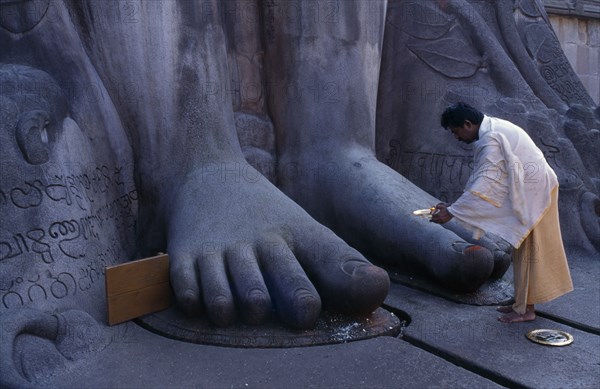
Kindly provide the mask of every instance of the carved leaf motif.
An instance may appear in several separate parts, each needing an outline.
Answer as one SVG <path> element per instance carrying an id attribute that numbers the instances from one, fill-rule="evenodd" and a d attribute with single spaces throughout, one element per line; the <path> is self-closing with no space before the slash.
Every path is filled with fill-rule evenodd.
<path id="1" fill-rule="evenodd" d="M 432 40 L 440 38 L 447 33 L 452 25 L 453 20 L 445 14 L 423 2 L 411 1 L 404 0 L 399 2 L 394 5 L 389 7 L 386 17 L 388 23 L 409 35 L 421 39 Z"/>
<path id="2" fill-rule="evenodd" d="M 535 23 L 528 26 L 525 31 L 525 41 L 526 47 L 532 58 L 537 58 L 542 63 L 547 63 L 557 58 L 560 54 L 560 48 L 554 40 L 551 32 L 545 24 Z"/>
<path id="3" fill-rule="evenodd" d="M 528 51 L 531 57 L 535 58 L 539 49 L 544 43 L 545 39 L 543 35 L 539 33 L 539 26 L 536 24 L 529 24 L 525 29 L 525 44 Z"/>
<path id="4" fill-rule="evenodd" d="M 522 13 L 527 16 L 535 18 L 542 16 L 536 0 L 520 0 L 518 6 Z"/>
<path id="5" fill-rule="evenodd" d="M 480 55 L 471 47 L 461 40 L 449 38 L 417 45 L 408 45 L 408 49 L 429 66 L 438 72 L 450 78 L 467 78 L 473 76 L 478 69 L 482 61 Z"/>

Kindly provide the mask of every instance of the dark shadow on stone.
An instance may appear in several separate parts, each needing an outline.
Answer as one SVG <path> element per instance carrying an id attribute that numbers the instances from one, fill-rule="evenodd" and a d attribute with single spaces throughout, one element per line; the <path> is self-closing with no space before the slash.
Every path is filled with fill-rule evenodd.
<path id="1" fill-rule="evenodd" d="M 416 274 L 409 274 L 391 269 L 388 273 L 392 282 L 413 288 L 419 290 L 459 303 L 479 306 L 502 305 L 506 305 L 510 304 L 514 301 L 513 296 L 512 271 L 507 271 L 503 278 L 493 280 L 489 280 L 482 285 L 479 289 L 473 292 L 460 293 L 443 287 L 427 276 Z"/>

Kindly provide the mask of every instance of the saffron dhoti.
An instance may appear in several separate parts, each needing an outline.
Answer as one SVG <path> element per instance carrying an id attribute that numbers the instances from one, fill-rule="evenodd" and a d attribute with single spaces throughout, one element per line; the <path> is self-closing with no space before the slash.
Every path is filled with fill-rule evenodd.
<path id="1" fill-rule="evenodd" d="M 513 310 L 523 315 L 526 311 L 526 306 L 550 301 L 564 294 L 573 290 L 573 286 L 562 241 L 558 216 L 558 187 L 552 191 L 551 203 L 547 211 L 519 247 L 513 251 L 514 285 L 515 290 Z"/>

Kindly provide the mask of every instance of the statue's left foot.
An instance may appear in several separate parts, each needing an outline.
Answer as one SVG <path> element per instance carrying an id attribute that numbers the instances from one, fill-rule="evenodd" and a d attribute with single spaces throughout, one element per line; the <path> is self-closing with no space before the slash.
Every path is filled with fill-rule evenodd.
<path id="1" fill-rule="evenodd" d="M 472 292 L 489 279 L 494 270 L 495 263 L 492 252 L 483 247 L 467 243 L 451 231 L 412 214 L 414 210 L 431 207 L 439 201 L 410 182 L 405 178 L 379 161 L 365 149 L 339 146 L 337 152 L 330 152 L 327 161 L 315 166 L 314 161 L 322 161 L 322 154 L 311 150 L 312 154 L 302 156 L 300 161 L 289 161 L 289 166 L 302 166 L 297 172 L 282 172 L 280 181 L 285 191 L 311 213 L 315 218 L 331 228 L 345 240 L 364 254 L 379 262 L 398 267 L 409 272 L 426 272 L 446 287 L 459 291 Z M 288 162 L 284 158 L 283 167 Z"/>

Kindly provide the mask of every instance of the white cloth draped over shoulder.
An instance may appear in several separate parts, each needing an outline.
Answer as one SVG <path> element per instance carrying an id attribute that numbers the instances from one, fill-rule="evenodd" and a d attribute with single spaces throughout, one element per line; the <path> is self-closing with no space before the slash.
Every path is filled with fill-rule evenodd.
<path id="1" fill-rule="evenodd" d="M 556 174 L 546 161 L 541 151 L 523 129 L 505 120 L 485 116 L 479 128 L 479 139 L 474 142 L 474 168 L 463 194 L 448 209 L 455 218 L 473 232 L 473 238 L 478 239 L 486 232 L 494 233 L 504 239 L 517 249 L 549 208 L 551 201 L 551 192 L 559 185 Z"/>

